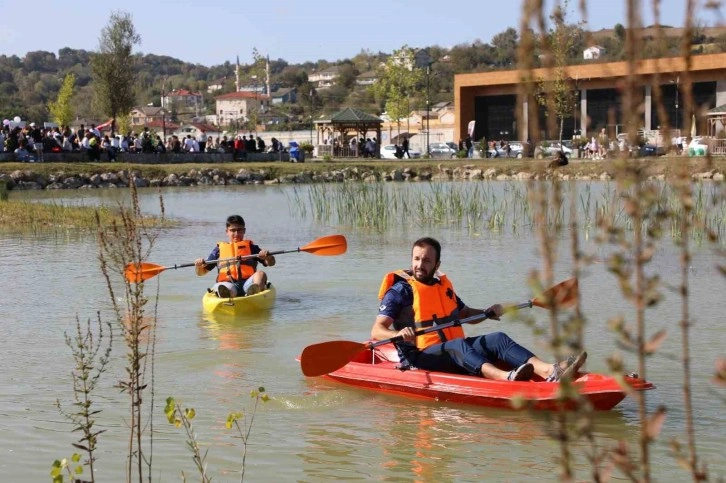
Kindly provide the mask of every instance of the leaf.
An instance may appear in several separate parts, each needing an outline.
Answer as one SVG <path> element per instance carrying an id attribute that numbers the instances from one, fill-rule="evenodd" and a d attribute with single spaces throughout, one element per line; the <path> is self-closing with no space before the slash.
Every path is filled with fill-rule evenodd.
<path id="1" fill-rule="evenodd" d="M 182 422 L 180 419 L 175 419 L 173 423 L 175 426 L 175 427 L 179 428 L 181 426 Z"/>
<path id="2" fill-rule="evenodd" d="M 265 395 L 262 395 L 261 400 L 264 402 L 268 402 L 270 398 L 269 397 L 267 394 L 263 394 Z"/>
<path id="3" fill-rule="evenodd" d="M 52 464 L 52 467 L 55 468 L 61 468 L 62 464 L 60 460 L 56 459 Z"/>
<path id="4" fill-rule="evenodd" d="M 78 475 L 83 473 L 83 467 L 84 466 L 80 465 L 75 468 L 75 474 L 77 474 Z"/>
<path id="5" fill-rule="evenodd" d="M 646 425 L 646 436 L 651 440 L 655 440 L 659 435 L 662 429 L 666 416 L 666 409 L 664 406 L 660 406 L 656 411 L 649 419 Z"/>
<path id="6" fill-rule="evenodd" d="M 89 448 L 83 445 L 78 444 L 76 443 L 72 443 L 72 447 L 73 445 L 74 447 L 87 452 L 89 451 Z M 74 460 L 74 461 L 78 462 L 75 460 Z"/>
<path id="7" fill-rule="evenodd" d="M 196 413 L 195 412 L 194 408 L 189 408 L 185 410 L 185 417 L 190 420 L 194 419 Z"/>
<path id="8" fill-rule="evenodd" d="M 652 354 L 656 352 L 665 340 L 667 337 L 667 330 L 663 329 L 654 334 L 650 339 L 650 340 L 646 342 L 644 346 L 644 350 L 645 354 Z"/>

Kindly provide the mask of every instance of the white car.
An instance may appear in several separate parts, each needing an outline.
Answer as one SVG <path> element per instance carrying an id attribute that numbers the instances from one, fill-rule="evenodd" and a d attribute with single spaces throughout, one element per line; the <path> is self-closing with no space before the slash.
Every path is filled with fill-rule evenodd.
<path id="1" fill-rule="evenodd" d="M 407 159 L 404 153 L 401 158 L 396 156 L 396 145 L 392 144 L 381 146 L 380 153 L 381 159 Z M 421 156 L 420 151 L 413 149 L 409 148 L 409 153 L 411 158 L 420 158 Z M 400 152 L 402 153 L 402 148 Z"/>

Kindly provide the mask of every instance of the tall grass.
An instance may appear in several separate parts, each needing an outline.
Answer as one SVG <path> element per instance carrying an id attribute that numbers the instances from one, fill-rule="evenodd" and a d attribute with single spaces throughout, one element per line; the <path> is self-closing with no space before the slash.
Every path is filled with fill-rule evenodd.
<path id="1" fill-rule="evenodd" d="M 592 183 L 584 184 L 581 190 L 576 183 L 556 183 L 562 194 L 557 200 L 548 200 L 541 215 L 535 219 L 534 210 L 537 204 L 532 197 L 532 188 L 547 182 L 529 183 L 510 182 L 501 190 L 495 189 L 494 182 L 433 182 L 426 185 L 392 185 L 380 183 L 363 183 L 312 184 L 301 188 L 296 187 L 288 199 L 291 215 L 304 219 L 309 216 L 318 221 L 376 229 L 382 231 L 394 224 L 415 227 L 446 226 L 461 226 L 476 230 L 483 229 L 494 232 L 530 233 L 540 225 L 554 229 L 565 224 L 571 212 L 579 219 L 578 230 L 590 231 L 599 223 L 631 231 L 635 229 L 634 219 L 626 214 L 626 198 L 633 188 L 620 189 L 613 184 L 606 184 L 598 196 L 593 194 Z M 660 212 L 669 211 L 674 216 L 665 220 L 665 227 L 674 239 L 686 236 L 698 242 L 703 242 L 708 232 L 720 240 L 726 239 L 726 201 L 721 194 L 719 186 L 711 183 L 693 183 L 694 207 L 686 211 L 681 210 L 678 192 L 671 185 L 661 182 L 643 180 L 644 185 L 655 191 L 655 198 L 638 224 L 641 230 L 647 232 Z M 681 229 L 680 216 L 689 216 L 688 233 L 684 234 Z M 571 203 L 568 199 L 578 199 L 577 203 Z"/>

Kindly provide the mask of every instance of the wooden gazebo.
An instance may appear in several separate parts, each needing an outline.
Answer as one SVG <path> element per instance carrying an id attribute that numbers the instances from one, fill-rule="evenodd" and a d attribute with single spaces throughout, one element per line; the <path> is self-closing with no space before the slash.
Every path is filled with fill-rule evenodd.
<path id="1" fill-rule="evenodd" d="M 376 148 L 375 157 L 380 157 L 381 126 L 383 122 L 379 117 L 364 112 L 355 108 L 346 108 L 326 118 L 322 118 L 314 121 L 317 133 L 317 144 L 318 156 L 329 155 L 337 157 L 355 157 L 362 156 L 363 150 L 359 143 L 359 139 L 375 138 Z M 351 143 L 351 139 L 356 139 L 356 143 Z M 370 133 L 376 133 L 372 137 Z"/>

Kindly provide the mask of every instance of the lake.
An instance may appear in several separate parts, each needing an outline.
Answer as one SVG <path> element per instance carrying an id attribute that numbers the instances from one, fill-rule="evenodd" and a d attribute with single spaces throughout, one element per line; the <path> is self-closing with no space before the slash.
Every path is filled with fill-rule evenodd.
<path id="1" fill-rule="evenodd" d="M 215 481 L 238 481 L 243 445 L 224 425 L 229 412 L 251 409 L 250 391 L 263 385 L 272 399 L 257 410 L 247 455 L 246 481 L 374 480 L 379 481 L 530 481 L 535 478 L 557 480 L 557 444 L 547 437 L 545 415 L 446 404 L 360 390 L 321 379 L 305 379 L 295 359 L 306 345 L 329 340 L 366 340 L 377 311 L 377 290 L 386 271 L 408 267 L 411 242 L 423 235 L 433 236 L 443 242 L 442 270 L 448 273 L 462 299 L 475 308 L 494 304 L 531 299 L 526 280 L 531 270 L 542 266 L 533 232 L 488 231 L 485 224 L 394 225 L 380 231 L 299 217 L 292 206 L 295 189 L 304 194 L 305 186 L 248 186 L 165 189 L 163 195 L 167 215 L 179 221 L 179 226 L 161 232 L 149 261 L 162 265 L 183 264 L 208 254 L 216 242 L 224 239 L 224 219 L 231 214 L 241 214 L 247 222 L 247 237 L 273 251 L 299 248 L 323 235 L 341 233 L 349 240 L 347 254 L 322 258 L 308 253 L 282 254 L 267 272 L 279 293 L 274 310 L 236 320 L 216 320 L 203 314 L 201 298 L 214 276 L 196 277 L 193 268 L 166 271 L 146 284 L 146 292 L 158 309 L 154 399 L 154 481 L 178 481 L 183 470 L 193 482 L 198 478 L 182 430 L 167 424 L 162 410 L 168 395 L 197 410 L 193 426 L 204 449 L 209 449 L 208 468 Z M 95 319 L 97 310 L 109 321 L 110 304 L 105 283 L 100 277 L 97 243 L 89 236 L 54 234 L 36 236 L 0 234 L 1 287 L 3 311 L 0 392 L 0 472 L 7 481 L 48 481 L 52 461 L 73 454 L 71 424 L 57 412 L 56 399 L 68 408 L 73 400 L 70 376 L 73 360 L 62 336 L 75 330 L 75 319 Z M 695 420 L 700 455 L 714 477 L 725 476 L 724 389 L 715 389 L 709 381 L 726 342 L 721 302 L 726 286 L 714 265 L 722 261 L 710 246 L 697 247 L 690 269 L 694 326 L 691 333 Z M 661 481 L 688 479 L 670 454 L 669 441 L 676 437 L 685 444 L 678 298 L 675 290 L 664 290 L 664 301 L 648 314 L 648 334 L 665 327 L 670 333 L 659 354 L 649 360 L 647 376 L 658 388 L 646 394 L 648 410 L 667 405 L 668 415 L 661 438 L 652 447 L 652 476 Z M 635 355 L 619 350 L 606 321 L 620 314 L 633 321 L 633 308 L 622 299 L 615 279 L 601 262 L 588 268 L 579 283 L 587 321 L 585 332 L 589 372 L 607 372 L 606 359 L 615 352 L 622 354 L 627 371 L 637 370 Z M 107 430 L 99 438 L 96 468 L 99 481 L 123 480 L 127 439 L 128 398 L 113 387 L 124 375 L 125 349 L 116 329 L 112 360 L 94 400 L 100 410 L 97 428 Z M 595 433 L 602 448 L 624 439 L 637 448 L 638 425 L 636 401 L 627 398 L 615 410 L 595 415 Z M 128 190 L 11 192 L 11 198 L 95 205 L 116 203 L 128 196 Z M 525 323 L 509 317 L 464 328 L 472 336 L 501 329 L 548 361 L 553 358 Z M 679 284 L 678 256 L 671 243 L 662 244 L 648 270 L 658 272 L 670 288 Z M 577 479 L 589 479 L 585 442 L 575 443 Z M 158 193 L 144 189 L 139 195 L 144 212 L 158 213 Z M 582 242 L 584 251 L 602 258 L 613 249 L 595 244 L 592 231 Z M 559 281 L 570 277 L 571 263 L 564 248 L 555 278 Z M 536 307 L 525 314 L 545 324 L 547 314 Z M 428 189 L 426 184 L 405 184 L 385 189 Z M 492 182 L 489 189 L 502 193 L 512 184 Z"/>

